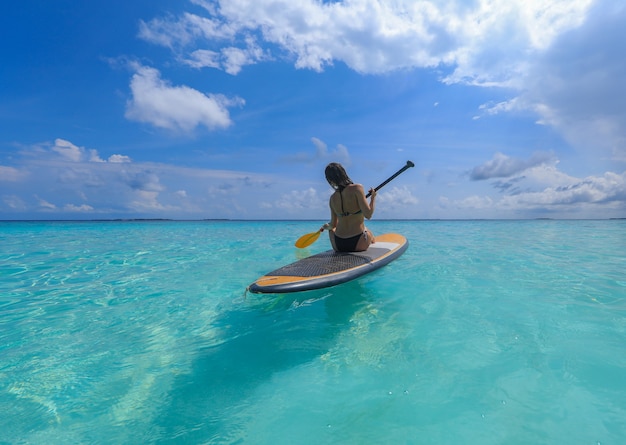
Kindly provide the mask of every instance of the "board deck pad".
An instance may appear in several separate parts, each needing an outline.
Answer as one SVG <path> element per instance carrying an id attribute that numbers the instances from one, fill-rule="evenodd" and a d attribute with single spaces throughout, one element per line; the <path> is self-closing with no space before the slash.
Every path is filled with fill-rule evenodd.
<path id="1" fill-rule="evenodd" d="M 328 287 L 346 282 L 373 271 L 389 263 L 401 255 L 408 246 L 408 242 L 402 235 L 394 234 L 376 235 L 376 242 L 369 247 L 367 251 L 359 252 L 340 253 L 330 250 L 305 258 L 275 270 L 256 280 L 248 289 L 255 293 L 283 293 L 310 290 Z"/>

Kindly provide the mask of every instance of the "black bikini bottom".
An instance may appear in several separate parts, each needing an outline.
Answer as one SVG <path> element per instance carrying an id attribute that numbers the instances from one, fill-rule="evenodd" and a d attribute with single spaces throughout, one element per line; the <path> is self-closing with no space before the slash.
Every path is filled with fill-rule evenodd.
<path id="1" fill-rule="evenodd" d="M 363 234 L 359 234 L 352 237 L 346 238 L 342 238 L 335 235 L 335 245 L 338 251 L 343 252 L 355 252 L 358 242 Z"/>

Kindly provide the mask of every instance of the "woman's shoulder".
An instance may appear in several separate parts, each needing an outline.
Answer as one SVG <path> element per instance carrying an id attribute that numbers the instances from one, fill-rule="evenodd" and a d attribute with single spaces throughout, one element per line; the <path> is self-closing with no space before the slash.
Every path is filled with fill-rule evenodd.
<path id="1" fill-rule="evenodd" d="M 351 190 L 358 189 L 362 189 L 363 187 L 363 185 L 359 183 L 353 183 L 346 186 L 346 189 L 353 189 Z"/>
<path id="2" fill-rule="evenodd" d="M 351 191 L 349 192 L 356 193 L 363 192 L 364 189 L 363 188 L 362 184 L 356 183 L 355 183 L 348 185 L 345 189 Z"/>

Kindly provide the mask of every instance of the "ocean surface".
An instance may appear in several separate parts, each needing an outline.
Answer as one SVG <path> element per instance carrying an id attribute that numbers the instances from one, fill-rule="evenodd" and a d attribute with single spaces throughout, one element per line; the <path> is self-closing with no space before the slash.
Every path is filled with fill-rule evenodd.
<path id="1" fill-rule="evenodd" d="M 410 240 L 409 250 L 392 264 L 359 279 L 330 289 L 283 295 L 259 295 L 246 292 L 247 286 L 264 273 L 330 247 L 326 236 L 304 251 L 292 247 L 298 236 L 317 230 L 322 222 L 249 222 L 227 221 L 182 222 L 0 222 L 0 444 L 563 444 L 626 444 L 626 221 L 372 221 L 368 225 L 374 233 L 398 232 Z"/>

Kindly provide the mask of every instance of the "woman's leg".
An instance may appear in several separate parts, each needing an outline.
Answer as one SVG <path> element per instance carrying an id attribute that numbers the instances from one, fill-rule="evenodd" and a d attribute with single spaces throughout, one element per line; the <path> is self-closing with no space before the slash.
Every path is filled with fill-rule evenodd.
<path id="1" fill-rule="evenodd" d="M 329 230 L 329 237 L 331 245 L 333 249 L 333 250 L 338 251 L 335 240 L 335 234 L 334 230 Z"/>
<path id="2" fill-rule="evenodd" d="M 367 250 L 368 247 L 375 242 L 375 238 L 373 234 L 367 228 L 361 236 L 358 242 L 356 247 L 356 251 L 362 251 Z"/>

